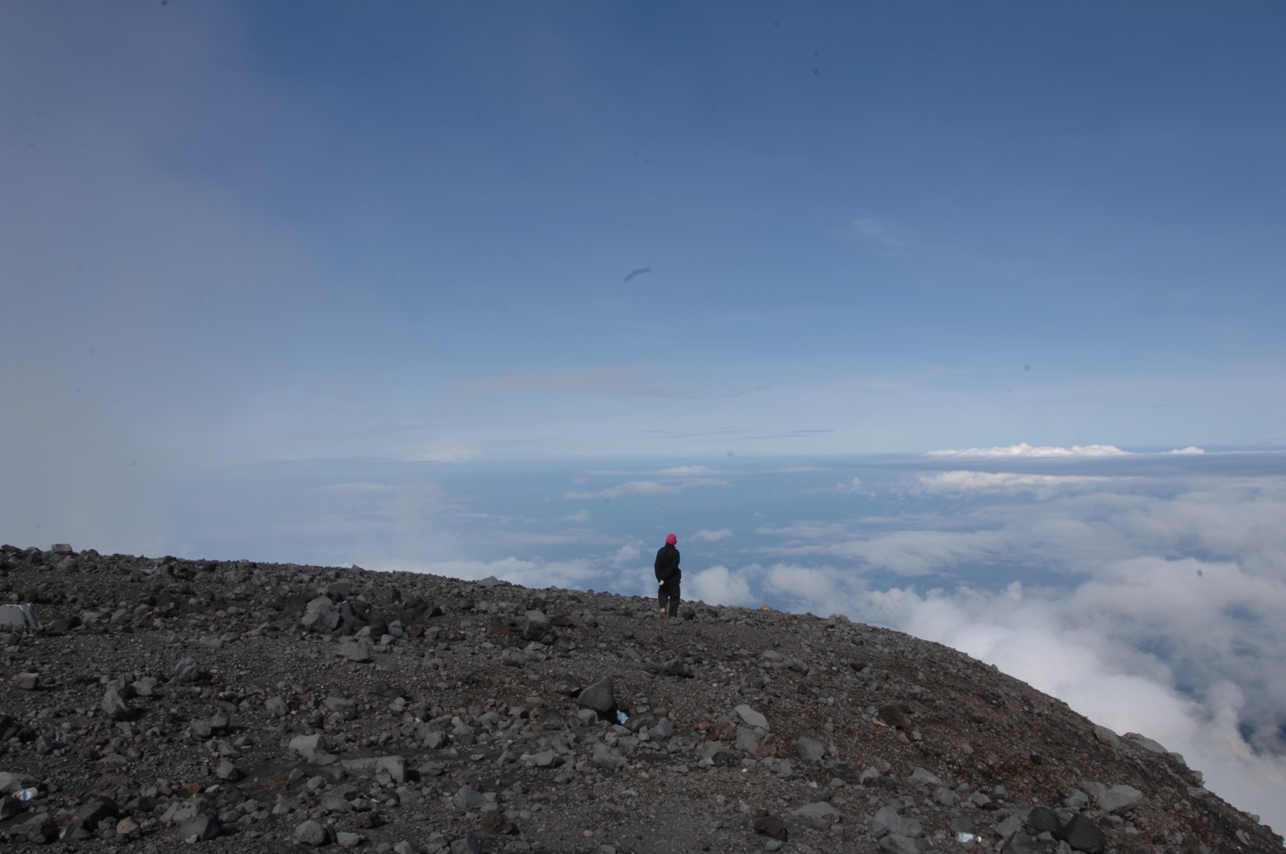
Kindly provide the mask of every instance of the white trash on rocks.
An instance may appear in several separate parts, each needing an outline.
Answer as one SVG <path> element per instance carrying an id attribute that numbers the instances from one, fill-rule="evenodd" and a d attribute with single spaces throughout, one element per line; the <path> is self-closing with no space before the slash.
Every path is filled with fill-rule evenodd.
<path id="1" fill-rule="evenodd" d="M 36 632 L 42 628 L 36 613 L 34 605 L 30 603 L 16 604 L 9 603 L 0 605 L 0 629 L 12 631 Z"/>

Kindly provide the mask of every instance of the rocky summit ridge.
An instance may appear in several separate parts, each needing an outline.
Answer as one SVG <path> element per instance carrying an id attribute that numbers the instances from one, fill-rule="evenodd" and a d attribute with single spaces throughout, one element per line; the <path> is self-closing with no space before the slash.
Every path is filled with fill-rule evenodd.
<path id="1" fill-rule="evenodd" d="M 659 620 L 653 600 L 605 593 L 343 568 L 102 555 L 63 546 L 45 550 L 4 546 L 0 554 L 0 843 L 55 851 L 162 852 L 193 849 L 247 854 L 324 848 L 379 852 L 879 852 L 1138 853 L 1281 852 L 1283 838 L 1203 788 L 1201 774 L 1145 736 L 1111 733 L 1029 686 L 950 648 L 849 620 L 687 603 L 677 619 Z"/>

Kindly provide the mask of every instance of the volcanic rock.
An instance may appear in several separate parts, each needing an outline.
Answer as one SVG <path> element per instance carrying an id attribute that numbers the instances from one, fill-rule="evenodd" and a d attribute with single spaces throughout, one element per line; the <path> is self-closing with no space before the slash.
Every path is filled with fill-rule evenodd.
<path id="1" fill-rule="evenodd" d="M 613 689 L 613 680 L 611 676 L 607 676 L 583 689 L 578 695 L 576 701 L 580 707 L 593 710 L 600 715 L 607 715 L 616 705 Z"/>
<path id="2" fill-rule="evenodd" d="M 1036 690 L 954 650 L 844 619 L 686 604 L 680 620 L 658 621 L 651 599 L 554 588 L 532 591 L 499 580 L 481 584 L 435 576 L 248 561 L 193 561 L 0 546 L 0 586 L 17 602 L 40 607 L 40 625 L 0 625 L 0 794 L 0 846 L 41 845 L 132 854 L 176 850 L 192 838 L 202 851 L 259 854 L 326 845 L 383 852 L 568 852 L 646 854 L 686 851 L 919 852 L 923 850 L 1142 854 L 1281 850 L 1281 837 L 1204 788 L 1200 773 L 1150 738 L 1112 734 Z"/>

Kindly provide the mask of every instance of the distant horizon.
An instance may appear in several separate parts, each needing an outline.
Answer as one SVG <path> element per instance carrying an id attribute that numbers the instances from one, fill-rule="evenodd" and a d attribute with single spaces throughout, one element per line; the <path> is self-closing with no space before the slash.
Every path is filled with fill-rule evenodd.
<path id="1" fill-rule="evenodd" d="M 898 457 L 924 457 L 980 450 L 994 451 L 1005 450 L 1030 443 L 1017 442 L 1009 445 L 902 450 L 865 451 L 859 450 L 819 450 L 795 452 L 654 452 L 553 452 L 515 456 L 497 454 L 444 459 L 425 459 L 410 457 L 349 455 L 345 456 L 282 457 L 234 462 L 212 462 L 207 465 L 212 468 L 303 463 L 340 463 L 344 462 L 425 464 L 448 466 L 476 464 L 515 464 L 609 460 L 627 461 L 636 460 L 712 461 L 737 458 L 761 461 L 773 459 L 812 459 Z M 1286 444 L 1242 444 L 1224 445 L 1213 444 L 1177 446 L 1173 444 L 1122 444 L 1090 443 L 1113 448 L 1125 455 L 1242 454 L 1286 452 Z M 1003 456 L 1010 460 L 1030 459 L 1051 461 L 1096 458 L 1095 454 L 1046 456 L 1017 454 Z M 1031 445 L 1034 449 L 1049 448 L 1068 450 L 1056 445 Z M 982 458 L 970 457 L 971 462 Z"/>

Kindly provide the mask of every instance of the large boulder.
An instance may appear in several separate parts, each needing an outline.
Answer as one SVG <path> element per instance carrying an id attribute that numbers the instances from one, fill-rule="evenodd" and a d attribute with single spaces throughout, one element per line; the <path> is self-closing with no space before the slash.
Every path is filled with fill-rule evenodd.
<path id="1" fill-rule="evenodd" d="M 552 619 L 544 612 L 540 610 L 528 610 L 526 614 L 523 635 L 526 640 L 539 642 L 549 640 L 553 633 Z"/>
<path id="2" fill-rule="evenodd" d="M 613 690 L 613 681 L 610 675 L 584 688 L 578 695 L 576 699 L 577 704 L 582 708 L 592 709 L 601 716 L 607 716 L 616 706 Z"/>
<path id="3" fill-rule="evenodd" d="M 1105 834 L 1094 821 L 1079 812 L 1068 823 L 1062 832 L 1062 837 L 1070 847 L 1077 851 L 1081 851 L 1087 854 L 1103 854 L 1106 848 L 1107 840 Z"/>
<path id="4" fill-rule="evenodd" d="M 1121 784 L 1109 787 L 1101 783 L 1093 782 L 1086 782 L 1085 787 L 1100 807 L 1110 813 L 1129 811 L 1143 800 L 1143 793 L 1139 790 L 1125 784 Z"/>
<path id="5" fill-rule="evenodd" d="M 217 817 L 207 813 L 200 813 L 184 821 L 178 831 L 179 837 L 189 844 L 213 839 L 220 835 L 221 831 L 220 821 Z"/>
<path id="6" fill-rule="evenodd" d="M 301 626 L 312 631 L 323 632 L 333 631 L 340 624 L 341 616 L 334 606 L 330 598 L 326 596 L 320 596 L 310 601 L 305 608 L 304 616 L 299 620 Z"/>

